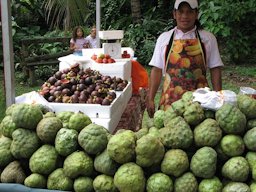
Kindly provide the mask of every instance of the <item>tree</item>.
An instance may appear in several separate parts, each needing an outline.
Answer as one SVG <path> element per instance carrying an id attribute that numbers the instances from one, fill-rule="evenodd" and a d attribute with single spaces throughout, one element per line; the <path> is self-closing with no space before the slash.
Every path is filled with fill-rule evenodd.
<path id="1" fill-rule="evenodd" d="M 88 8 L 91 1 L 89 0 L 44 0 L 44 7 L 46 11 L 47 15 L 47 22 L 50 23 L 51 27 L 53 28 L 63 26 L 65 30 L 68 30 L 73 27 L 77 25 L 83 25 L 92 13 Z"/>
<path id="2" fill-rule="evenodd" d="M 131 0 L 131 12 L 133 23 L 136 24 L 141 23 L 141 11 L 140 0 Z"/>

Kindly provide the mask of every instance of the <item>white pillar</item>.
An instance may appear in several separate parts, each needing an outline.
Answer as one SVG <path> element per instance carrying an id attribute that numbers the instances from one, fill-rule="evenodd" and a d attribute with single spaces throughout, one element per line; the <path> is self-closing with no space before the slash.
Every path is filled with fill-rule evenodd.
<path id="1" fill-rule="evenodd" d="M 15 102 L 15 98 L 14 77 L 14 68 L 13 47 L 12 33 L 11 18 L 11 1 L 9 0 L 1 0 L 1 15 L 2 33 L 3 51 L 4 71 L 5 92 L 6 102 L 6 108 Z"/>
<path id="2" fill-rule="evenodd" d="M 100 4 L 100 0 L 96 0 L 96 30 L 97 30 L 96 34 L 97 44 L 97 48 L 101 48 L 99 36 L 100 26 L 101 21 L 100 19 L 101 11 Z"/>

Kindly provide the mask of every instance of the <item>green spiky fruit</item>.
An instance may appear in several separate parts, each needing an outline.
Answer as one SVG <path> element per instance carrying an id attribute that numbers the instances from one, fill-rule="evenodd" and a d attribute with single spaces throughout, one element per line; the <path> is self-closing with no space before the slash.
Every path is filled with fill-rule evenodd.
<path id="1" fill-rule="evenodd" d="M 215 150 L 213 148 L 209 147 L 203 147 L 199 149 L 198 149 L 192 157 L 190 164 L 190 168 L 192 172 L 193 172 L 195 176 L 205 178 L 212 178 L 215 174 L 217 163 L 217 154 Z"/>

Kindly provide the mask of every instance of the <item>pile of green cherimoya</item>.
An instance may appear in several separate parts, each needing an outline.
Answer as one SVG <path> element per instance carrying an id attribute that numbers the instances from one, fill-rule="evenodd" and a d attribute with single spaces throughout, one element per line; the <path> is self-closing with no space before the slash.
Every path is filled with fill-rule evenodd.
<path id="1" fill-rule="evenodd" d="M 192 92 L 186 92 L 182 98 L 171 105 L 166 111 L 158 110 L 152 119 L 148 118 L 138 132 L 123 129 L 118 131 L 115 135 L 110 134 L 104 127 L 92 123 L 90 118 L 84 114 L 65 111 L 59 113 L 47 112 L 41 105 L 15 104 L 7 108 L 5 117 L 0 124 L 1 131 L 0 144 L 0 170 L 2 183 L 19 183 L 31 188 L 40 188 L 65 191 L 86 192 L 94 191 L 99 192 L 191 192 L 256 192 L 256 100 L 244 95 L 237 95 L 237 106 L 225 104 L 216 112 L 205 110 L 197 102 L 193 102 Z"/>

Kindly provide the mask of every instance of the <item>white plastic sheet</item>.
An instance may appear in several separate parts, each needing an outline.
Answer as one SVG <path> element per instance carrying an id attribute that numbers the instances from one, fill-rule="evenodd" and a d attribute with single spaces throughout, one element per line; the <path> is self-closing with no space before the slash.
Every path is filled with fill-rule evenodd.
<path id="1" fill-rule="evenodd" d="M 224 104 L 227 103 L 234 105 L 236 105 L 237 100 L 236 96 L 237 96 L 235 92 L 228 90 L 222 90 L 217 92 L 215 91 L 211 91 L 210 88 L 206 87 L 207 88 L 200 88 L 194 91 L 193 94 L 194 98 L 193 101 L 196 101 L 200 103 L 203 108 L 216 111 L 217 110 Z"/>
<path id="2" fill-rule="evenodd" d="M 48 101 L 41 95 L 37 92 L 36 91 L 33 91 L 26 93 L 16 97 L 15 99 L 15 103 L 19 103 L 36 104 L 40 104 L 44 106 L 50 110 L 51 111 L 53 111 L 53 108 L 50 106 Z"/>

